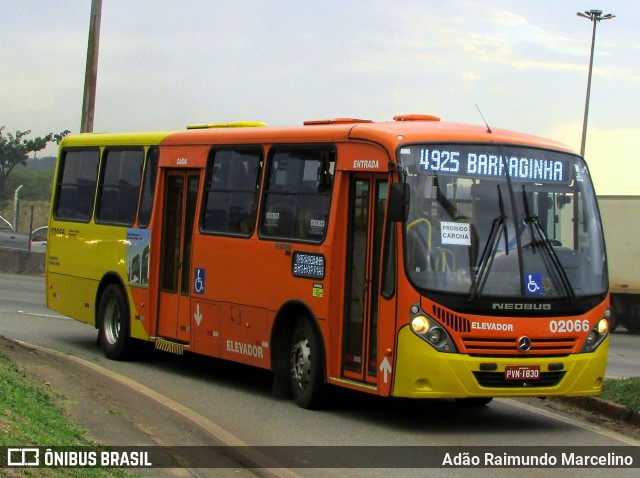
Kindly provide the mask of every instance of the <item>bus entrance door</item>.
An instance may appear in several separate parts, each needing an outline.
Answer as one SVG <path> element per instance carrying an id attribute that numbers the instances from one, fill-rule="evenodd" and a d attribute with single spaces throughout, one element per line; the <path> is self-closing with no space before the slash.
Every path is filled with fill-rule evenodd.
<path id="1" fill-rule="evenodd" d="M 349 208 L 349 221 L 347 247 L 346 290 L 343 330 L 342 371 L 344 378 L 368 383 L 372 385 L 378 385 L 379 364 L 377 351 L 378 345 L 378 305 L 380 285 L 381 254 L 388 183 L 386 174 L 357 174 L 352 177 L 350 185 Z"/>
<path id="2" fill-rule="evenodd" d="M 168 170 L 165 177 L 162 232 L 162 241 L 160 271 L 160 295 L 158 321 L 158 336 L 188 343 L 190 338 L 190 277 L 192 240 L 199 182 L 199 173 L 192 170 Z"/>

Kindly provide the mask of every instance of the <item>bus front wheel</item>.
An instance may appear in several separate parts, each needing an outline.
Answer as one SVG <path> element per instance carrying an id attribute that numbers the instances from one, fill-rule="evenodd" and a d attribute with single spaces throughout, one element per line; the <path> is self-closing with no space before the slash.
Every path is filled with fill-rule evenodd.
<path id="1" fill-rule="evenodd" d="M 290 381 L 292 393 L 295 401 L 298 406 L 309 409 L 317 407 L 321 399 L 321 394 L 323 386 L 323 363 L 320 342 L 308 319 L 300 319 L 296 325 L 292 338 L 292 345 L 290 359 Z"/>
<path id="2" fill-rule="evenodd" d="M 106 357 L 115 360 L 120 360 L 125 359 L 128 351 L 129 333 L 129 313 L 125 296 L 122 288 L 117 285 L 112 284 L 107 287 L 102 295 L 99 306 L 99 341 Z"/>

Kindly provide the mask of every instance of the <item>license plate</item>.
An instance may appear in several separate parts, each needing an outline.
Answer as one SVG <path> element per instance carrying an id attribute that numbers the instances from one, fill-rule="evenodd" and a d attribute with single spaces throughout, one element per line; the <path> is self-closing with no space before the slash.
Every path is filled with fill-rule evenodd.
<path id="1" fill-rule="evenodd" d="M 536 380 L 540 379 L 540 366 L 505 366 L 505 380 Z"/>

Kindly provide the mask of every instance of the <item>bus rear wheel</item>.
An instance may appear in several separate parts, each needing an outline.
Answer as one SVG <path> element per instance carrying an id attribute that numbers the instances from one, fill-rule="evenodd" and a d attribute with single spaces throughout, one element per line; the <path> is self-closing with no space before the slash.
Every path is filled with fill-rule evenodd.
<path id="1" fill-rule="evenodd" d="M 106 357 L 115 360 L 121 360 L 127 357 L 129 349 L 129 312 L 123 290 L 120 286 L 113 284 L 107 287 L 102 295 L 99 306 L 99 341 Z"/>
<path id="2" fill-rule="evenodd" d="M 320 342 L 308 319 L 301 319 L 297 323 L 292 336 L 292 345 L 290 359 L 290 383 L 294 400 L 298 406 L 308 409 L 317 407 L 320 403 L 323 386 L 323 363 Z"/>

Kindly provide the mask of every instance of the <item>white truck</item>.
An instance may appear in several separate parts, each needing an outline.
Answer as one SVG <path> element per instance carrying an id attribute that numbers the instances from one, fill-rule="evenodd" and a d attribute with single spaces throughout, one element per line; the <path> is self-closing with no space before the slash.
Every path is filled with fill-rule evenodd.
<path id="1" fill-rule="evenodd" d="M 640 241 L 637 234 L 640 223 L 640 196 L 614 196 L 605 195 L 597 197 L 602 219 L 608 258 L 609 280 L 611 295 L 611 331 L 618 325 L 624 325 L 628 331 L 636 334 L 640 334 Z"/>

